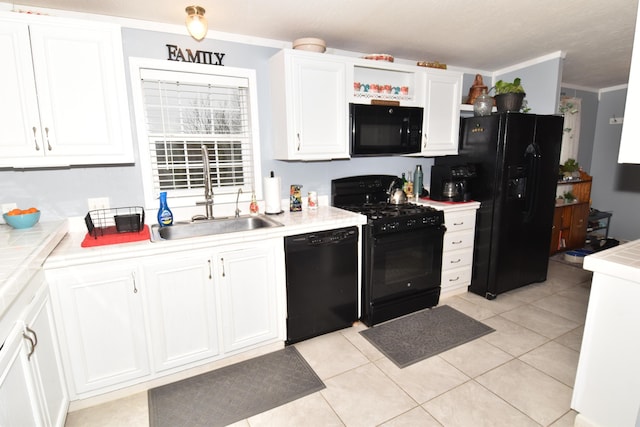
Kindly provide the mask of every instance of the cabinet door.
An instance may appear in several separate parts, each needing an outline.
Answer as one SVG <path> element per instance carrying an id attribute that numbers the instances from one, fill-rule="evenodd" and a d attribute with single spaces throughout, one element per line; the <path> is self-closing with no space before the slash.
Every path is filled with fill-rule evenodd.
<path id="1" fill-rule="evenodd" d="M 124 79 L 124 65 L 122 55 L 120 27 L 79 23 L 74 25 L 40 24 L 30 26 L 33 61 L 40 108 L 41 126 L 44 132 L 46 156 L 66 157 L 71 164 L 84 163 L 133 162 L 131 139 Z"/>
<path id="2" fill-rule="evenodd" d="M 581 248 L 584 246 L 586 238 L 589 212 L 589 203 L 580 203 L 573 206 L 571 221 L 571 227 L 568 245 L 569 249 Z"/>
<path id="3" fill-rule="evenodd" d="M 444 71 L 426 73 L 426 86 L 423 129 L 423 148 L 421 154 L 425 156 L 435 156 L 457 154 L 459 133 L 462 74 Z"/>
<path id="4" fill-rule="evenodd" d="M 139 281 L 137 268 L 119 263 L 105 263 L 58 270 L 48 272 L 52 295 L 56 304 L 56 319 L 68 380 L 74 387 L 76 395 L 104 388 L 148 375 L 150 371 L 147 350 L 146 332 L 143 311 L 143 284 Z"/>
<path id="5" fill-rule="evenodd" d="M 30 353 L 29 362 L 37 388 L 40 392 L 43 410 L 43 417 L 45 421 L 45 425 L 60 426 L 64 425 L 69 401 L 66 389 L 61 362 L 53 329 L 53 316 L 49 299 L 48 293 L 44 292 L 34 306 L 32 311 L 26 321 L 24 332 L 26 336 L 32 337 L 34 346 L 29 349 Z"/>
<path id="6" fill-rule="evenodd" d="M 346 65 L 344 61 L 332 60 L 321 56 L 318 60 L 305 53 L 283 51 L 271 60 L 272 95 L 274 104 L 275 132 L 275 154 L 277 158 L 288 160 L 326 160 L 338 158 L 349 158 L 348 119 L 346 96 Z"/>
<path id="7" fill-rule="evenodd" d="M 41 418 L 41 414 L 38 396 L 31 376 L 26 347 L 22 334 L 22 326 L 17 324 L 8 337 L 4 342 L 0 351 L 0 426 L 7 427 L 40 426 L 45 424 Z"/>
<path id="8" fill-rule="evenodd" d="M 2 21 L 0 25 L 0 57 L 5 59 L 0 66 L 0 91 L 2 98 L 0 105 L 0 117 L 2 117 L 2 126 L 0 126 L 0 166 L 13 166 L 10 159 L 25 156 L 43 156 L 41 135 L 37 132 L 40 127 L 36 89 L 33 74 L 33 66 L 30 52 L 29 33 L 28 26 L 23 23 Z"/>
<path id="9" fill-rule="evenodd" d="M 561 247 L 561 241 L 560 241 L 562 229 L 563 213 L 563 207 L 555 207 L 554 212 L 553 223 L 551 233 L 550 254 L 556 253 Z"/>
<path id="10" fill-rule="evenodd" d="M 148 305 L 150 316 L 150 325 L 153 348 L 155 371 L 160 371 L 215 356 L 219 353 L 217 325 L 217 308 L 212 275 L 212 257 L 207 254 L 191 254 L 183 256 L 163 257 L 145 265 L 145 283 L 148 294 Z"/>
<path id="11" fill-rule="evenodd" d="M 222 251 L 217 255 L 218 265 L 218 277 L 220 284 L 222 324 L 224 348 L 225 352 L 230 352 L 262 342 L 278 338 L 278 324 L 277 287 L 276 283 L 277 267 L 276 248 L 273 242 L 261 242 L 248 247 L 239 247 L 235 250 Z"/>

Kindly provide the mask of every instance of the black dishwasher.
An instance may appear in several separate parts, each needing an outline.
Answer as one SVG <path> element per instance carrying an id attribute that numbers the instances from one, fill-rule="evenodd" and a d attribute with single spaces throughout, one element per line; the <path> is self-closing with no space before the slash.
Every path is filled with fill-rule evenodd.
<path id="1" fill-rule="evenodd" d="M 285 239 L 287 306 L 287 344 L 291 344 L 329 332 L 351 326 L 358 317 L 358 227 L 345 228 L 287 237 Z"/>

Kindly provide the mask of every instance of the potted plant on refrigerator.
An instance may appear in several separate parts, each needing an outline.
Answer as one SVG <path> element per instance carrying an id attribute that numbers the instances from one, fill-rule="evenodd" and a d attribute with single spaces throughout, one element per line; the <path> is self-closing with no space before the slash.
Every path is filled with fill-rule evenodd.
<path id="1" fill-rule="evenodd" d="M 496 108 L 498 112 L 519 111 L 522 107 L 524 98 L 526 94 L 522 85 L 521 84 L 521 80 L 518 76 L 513 82 L 506 82 L 502 80 L 497 81 L 493 89 L 495 89 L 495 94 Z"/>

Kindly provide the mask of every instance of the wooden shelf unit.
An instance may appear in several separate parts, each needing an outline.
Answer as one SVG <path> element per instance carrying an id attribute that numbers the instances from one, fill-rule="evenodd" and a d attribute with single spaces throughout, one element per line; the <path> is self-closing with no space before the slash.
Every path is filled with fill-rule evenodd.
<path id="1" fill-rule="evenodd" d="M 550 254 L 552 255 L 558 252 L 573 249 L 578 249 L 584 247 L 586 241 L 588 220 L 591 202 L 590 196 L 592 183 L 592 177 L 580 170 L 580 179 L 558 182 L 559 187 L 566 187 L 566 191 L 571 191 L 576 197 L 576 201 L 569 203 L 557 204 L 554 213 L 554 219 L 551 234 Z"/>

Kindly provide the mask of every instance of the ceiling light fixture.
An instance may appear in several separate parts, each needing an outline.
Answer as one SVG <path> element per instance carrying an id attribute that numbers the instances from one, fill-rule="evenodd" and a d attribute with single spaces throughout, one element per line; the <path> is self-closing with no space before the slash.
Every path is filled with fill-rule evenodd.
<path id="1" fill-rule="evenodd" d="M 191 36 L 198 41 L 202 40 L 205 36 L 207 32 L 208 28 L 207 20 L 204 16 L 205 12 L 205 9 L 199 6 L 188 6 L 185 10 L 188 15 L 185 22 L 188 30 Z"/>

